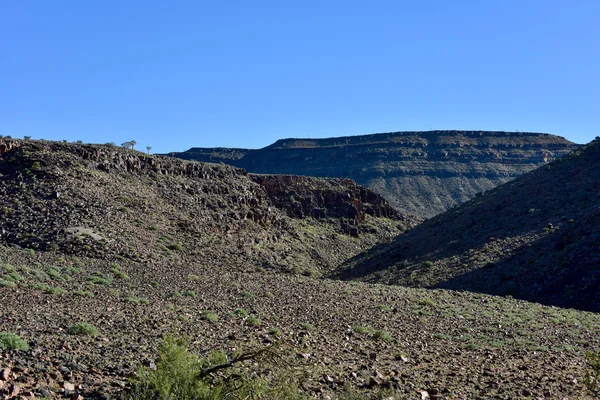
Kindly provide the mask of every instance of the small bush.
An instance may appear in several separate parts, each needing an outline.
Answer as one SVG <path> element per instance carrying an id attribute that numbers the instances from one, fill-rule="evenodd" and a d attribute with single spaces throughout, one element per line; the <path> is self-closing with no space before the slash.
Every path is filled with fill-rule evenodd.
<path id="1" fill-rule="evenodd" d="M 308 323 L 302 323 L 301 326 L 302 329 L 306 331 L 310 331 L 314 329 L 314 326 L 312 324 Z"/>
<path id="2" fill-rule="evenodd" d="M 120 279 L 123 280 L 128 280 L 130 279 L 129 275 L 122 271 L 118 271 L 114 273 L 114 275 L 115 277 Z"/>
<path id="3" fill-rule="evenodd" d="M 588 390 L 594 395 L 600 397 L 600 350 L 596 351 L 586 353 L 586 359 L 589 369 L 583 379 L 585 385 Z"/>
<path id="4" fill-rule="evenodd" d="M 8 287 L 12 288 L 17 286 L 17 284 L 15 282 L 3 279 L 0 279 L 0 287 Z"/>
<path id="5" fill-rule="evenodd" d="M 99 271 L 95 271 L 89 279 L 90 282 L 97 285 L 109 285 L 112 283 L 112 279 L 101 272 Z"/>
<path id="6" fill-rule="evenodd" d="M 48 286 L 45 291 L 45 293 L 53 295 L 60 295 L 64 294 L 65 291 L 66 290 L 61 287 L 56 287 Z"/>
<path id="7" fill-rule="evenodd" d="M 246 310 L 242 308 L 239 308 L 234 311 L 238 316 L 244 317 L 248 315 L 248 312 Z"/>
<path id="8" fill-rule="evenodd" d="M 7 350 L 17 350 L 28 351 L 29 347 L 28 343 L 19 336 L 15 334 L 7 332 L 0 332 L 0 349 Z"/>
<path id="9" fill-rule="evenodd" d="M 393 337 L 388 333 L 385 331 L 381 330 L 377 330 L 374 334 L 374 338 L 378 340 L 382 340 L 385 342 L 390 343 L 394 341 Z"/>
<path id="10" fill-rule="evenodd" d="M 299 378 L 288 373 L 278 363 L 280 356 L 272 347 L 245 353 L 237 353 L 229 355 L 222 351 L 214 351 L 203 357 L 199 357 L 189 351 L 185 342 L 169 337 L 159 346 L 159 357 L 154 370 L 145 367 L 141 367 L 134 381 L 129 399 L 144 400 L 199 400 L 252 399 L 272 399 L 291 400 L 304 398 L 299 393 Z M 269 371 L 269 382 L 261 376 L 260 369 Z M 252 365 L 258 366 L 252 371 Z"/>
<path id="11" fill-rule="evenodd" d="M 89 336 L 94 337 L 98 335 L 99 333 L 98 329 L 94 326 L 86 322 L 80 322 L 82 323 L 77 323 L 70 326 L 67 331 L 68 334 L 74 335 Z"/>
<path id="12" fill-rule="evenodd" d="M 247 291 L 242 291 L 241 294 L 243 297 L 250 298 L 254 297 L 253 296 L 253 294 L 251 292 Z"/>
<path id="13" fill-rule="evenodd" d="M 276 328 L 270 328 L 269 330 L 269 334 L 275 336 L 280 336 L 282 332 L 281 331 L 280 329 Z"/>
<path id="14" fill-rule="evenodd" d="M 354 328 L 353 326 L 353 331 L 360 334 L 374 334 L 376 331 L 377 330 L 370 326 L 355 326 Z"/>
<path id="15" fill-rule="evenodd" d="M 436 306 L 436 304 L 432 299 L 428 298 L 423 298 L 418 301 L 418 304 L 423 306 L 427 306 L 433 308 L 437 307 Z"/>
<path id="16" fill-rule="evenodd" d="M 218 321 L 218 314 L 212 311 L 203 311 L 202 314 L 203 319 L 213 322 L 214 322 Z"/>
<path id="17" fill-rule="evenodd" d="M 64 279 L 62 276 L 60 268 L 55 266 L 50 266 L 46 268 L 46 274 L 52 279 L 56 281 L 63 281 Z"/>
<path id="18" fill-rule="evenodd" d="M 195 298 L 197 297 L 197 293 L 193 290 L 187 290 L 183 292 L 183 296 Z"/>
<path id="19" fill-rule="evenodd" d="M 183 245 L 181 243 L 177 243 L 175 244 L 171 244 L 166 247 L 170 250 L 179 251 L 183 250 Z"/>
<path id="20" fill-rule="evenodd" d="M 113 263 L 111 266 L 111 271 L 114 275 L 116 277 L 123 280 L 129 280 L 130 278 L 126 273 L 122 271 L 120 265 L 116 263 Z"/>
<path id="21" fill-rule="evenodd" d="M 247 320 L 246 319 L 247 323 L 253 326 L 260 326 L 262 322 L 260 319 L 254 317 L 249 317 Z"/>
<path id="22" fill-rule="evenodd" d="M 127 297 L 126 300 L 127 301 L 134 304 L 148 304 L 149 302 L 150 301 L 146 298 L 142 298 L 136 297 L 131 296 L 133 297 Z"/>

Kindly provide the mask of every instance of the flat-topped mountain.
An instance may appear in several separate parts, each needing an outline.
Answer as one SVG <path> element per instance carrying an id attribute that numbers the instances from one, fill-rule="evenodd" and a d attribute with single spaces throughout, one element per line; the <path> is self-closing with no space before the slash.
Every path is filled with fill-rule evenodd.
<path id="1" fill-rule="evenodd" d="M 392 244 L 377 247 L 349 262 L 337 275 L 346 279 L 357 278 L 371 282 L 382 282 L 411 286 L 458 289 L 504 295 L 555 305 L 600 312 L 600 173 L 600 140 L 596 140 L 571 154 L 485 193 L 462 205 L 433 218 L 397 238 Z"/>
<path id="2" fill-rule="evenodd" d="M 189 160 L 230 164 L 254 173 L 303 175 L 321 177 L 339 177 L 350 178 L 380 194 L 402 213 L 429 218 L 474 197 L 476 193 L 483 192 L 564 155 L 574 148 L 575 144 L 561 137 L 548 134 L 523 132 L 449 131 L 430 131 L 426 132 L 400 132 L 322 139 L 284 139 L 264 148 L 256 150 L 216 148 L 193 148 L 181 153 L 172 153 L 177 157 Z"/>

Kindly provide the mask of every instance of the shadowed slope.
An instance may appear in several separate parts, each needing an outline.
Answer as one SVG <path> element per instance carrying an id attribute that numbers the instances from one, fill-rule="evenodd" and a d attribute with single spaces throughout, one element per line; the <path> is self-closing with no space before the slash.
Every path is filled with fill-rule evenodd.
<path id="1" fill-rule="evenodd" d="M 347 263 L 336 275 L 345 279 L 357 278 L 371 282 L 381 282 L 412 286 L 460 289 L 513 296 L 554 305 L 600 311 L 600 229 L 598 223 L 600 212 L 600 143 L 596 141 L 563 159 L 552 163 L 501 186 L 426 222 L 396 239 L 393 244 L 379 246 Z"/>

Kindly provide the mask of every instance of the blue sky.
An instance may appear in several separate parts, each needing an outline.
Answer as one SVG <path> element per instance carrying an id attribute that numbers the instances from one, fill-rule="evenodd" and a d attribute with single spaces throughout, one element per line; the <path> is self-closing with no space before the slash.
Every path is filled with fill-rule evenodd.
<path id="1" fill-rule="evenodd" d="M 329 137 L 406 130 L 469 129 L 549 132 L 583 144 L 600 133 L 600 1 L 507 0 L 497 1 L 310 1 L 66 1 L 0 0 L 0 134 L 99 143 L 136 140 L 140 147 L 152 146 L 154 152 L 181 151 L 193 146 L 214 146 L 259 148 L 285 137 Z"/>

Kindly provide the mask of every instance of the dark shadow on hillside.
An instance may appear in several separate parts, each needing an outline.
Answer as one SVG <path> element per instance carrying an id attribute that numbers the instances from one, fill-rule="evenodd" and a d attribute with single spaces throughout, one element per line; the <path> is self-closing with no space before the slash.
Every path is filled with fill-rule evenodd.
<path id="1" fill-rule="evenodd" d="M 596 228 L 587 233 L 575 228 L 562 233 L 545 237 L 538 241 L 530 247 L 523 247 L 511 256 L 497 262 L 455 277 L 432 287 L 437 288 L 471 291 L 495 295 L 509 295 L 515 298 L 555 306 L 595 312 L 600 312 L 600 232 Z M 575 243 L 568 243 L 570 237 L 581 238 Z M 596 225 L 600 219 L 596 215 Z"/>

